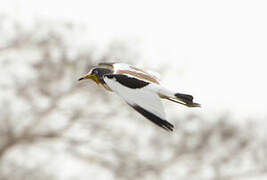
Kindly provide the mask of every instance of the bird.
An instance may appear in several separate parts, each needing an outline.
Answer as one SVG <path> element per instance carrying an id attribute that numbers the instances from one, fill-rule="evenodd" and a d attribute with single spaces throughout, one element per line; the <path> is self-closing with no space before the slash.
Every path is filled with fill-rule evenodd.
<path id="1" fill-rule="evenodd" d="M 169 131 L 173 131 L 174 125 L 167 121 L 163 105 L 160 99 L 165 99 L 189 107 L 200 107 L 202 106 L 198 103 L 193 102 L 193 96 L 188 94 L 173 92 L 161 85 L 159 76 L 157 73 L 150 71 L 141 69 L 125 63 L 121 63 L 101 62 L 96 65 L 91 67 L 87 73 L 78 79 L 78 81 L 89 79 L 95 82 L 97 85 L 115 93 L 119 96 L 123 98 L 126 103 L 139 113 L 152 122 L 165 130 Z"/>

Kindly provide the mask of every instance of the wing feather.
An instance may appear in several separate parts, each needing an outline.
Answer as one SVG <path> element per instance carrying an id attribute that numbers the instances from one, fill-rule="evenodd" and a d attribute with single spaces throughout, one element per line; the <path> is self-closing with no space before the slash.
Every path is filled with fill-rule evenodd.
<path id="1" fill-rule="evenodd" d="M 160 77 L 158 73 L 152 71 L 146 70 L 146 71 L 135 67 L 128 64 L 122 63 L 115 63 L 114 65 L 113 63 L 114 70 L 114 74 L 126 74 L 128 75 L 137 77 L 143 80 L 158 84 L 160 84 Z"/>
<path id="2" fill-rule="evenodd" d="M 104 80 L 109 87 L 116 93 L 120 96 L 133 108 L 145 117 L 157 125 L 165 129 L 166 130 L 172 131 L 174 126 L 167 121 L 166 122 L 166 117 L 162 103 L 159 96 L 154 92 L 150 90 L 146 86 L 141 88 L 131 88 L 126 86 L 118 81 L 116 77 L 120 75 L 117 74 L 114 74 L 110 75 L 104 76 Z M 126 80 L 128 81 L 142 81 L 136 78 L 132 77 Z M 131 82 L 127 83 L 131 84 Z"/>

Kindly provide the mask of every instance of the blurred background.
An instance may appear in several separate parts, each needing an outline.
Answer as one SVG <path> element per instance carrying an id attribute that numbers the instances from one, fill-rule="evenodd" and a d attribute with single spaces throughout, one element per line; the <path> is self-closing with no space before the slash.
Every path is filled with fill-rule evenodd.
<path id="1" fill-rule="evenodd" d="M 267 120 L 266 102 L 267 98 L 266 72 L 267 48 L 267 1 L 237 0 L 214 1 L 210 0 L 200 1 L 144 1 L 106 0 L 91 1 L 73 0 L 65 1 L 3 0 L 0 9 L 0 180 L 86 180 L 90 179 L 109 180 L 170 180 L 174 179 L 191 180 L 257 180 L 267 179 L 267 140 L 266 136 Z M 169 121 L 175 125 L 175 132 L 168 133 L 155 126 L 134 111 L 115 95 L 98 88 L 92 81 L 77 82 L 77 78 L 88 71 L 89 67 L 101 61 L 128 63 L 138 67 L 159 72 L 164 85 L 174 91 L 188 93 L 194 95 L 195 101 L 202 104 L 202 109 L 189 109 L 173 103 L 164 101 L 165 110 Z"/>

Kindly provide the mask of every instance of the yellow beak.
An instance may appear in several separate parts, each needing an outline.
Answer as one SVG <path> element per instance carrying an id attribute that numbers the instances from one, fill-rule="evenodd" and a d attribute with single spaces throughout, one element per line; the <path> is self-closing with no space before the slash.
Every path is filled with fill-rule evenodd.
<path id="1" fill-rule="evenodd" d="M 90 79 L 96 82 L 96 83 L 99 87 L 101 83 L 99 81 L 97 77 L 97 76 L 89 74 L 87 74 L 78 79 L 78 81 L 80 81 L 86 79 Z"/>

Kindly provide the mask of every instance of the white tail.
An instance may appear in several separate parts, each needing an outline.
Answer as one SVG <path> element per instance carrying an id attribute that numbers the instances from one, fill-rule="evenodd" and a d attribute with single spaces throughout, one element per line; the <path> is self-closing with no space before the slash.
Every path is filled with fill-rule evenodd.
<path id="1" fill-rule="evenodd" d="M 188 107 L 201 107 L 201 105 L 193 102 L 193 96 L 188 94 L 176 93 L 174 93 L 167 89 L 161 86 L 157 85 L 157 87 L 154 86 L 154 89 L 157 89 L 157 92 L 161 98 L 167 99 L 174 102 L 184 105 Z"/>

